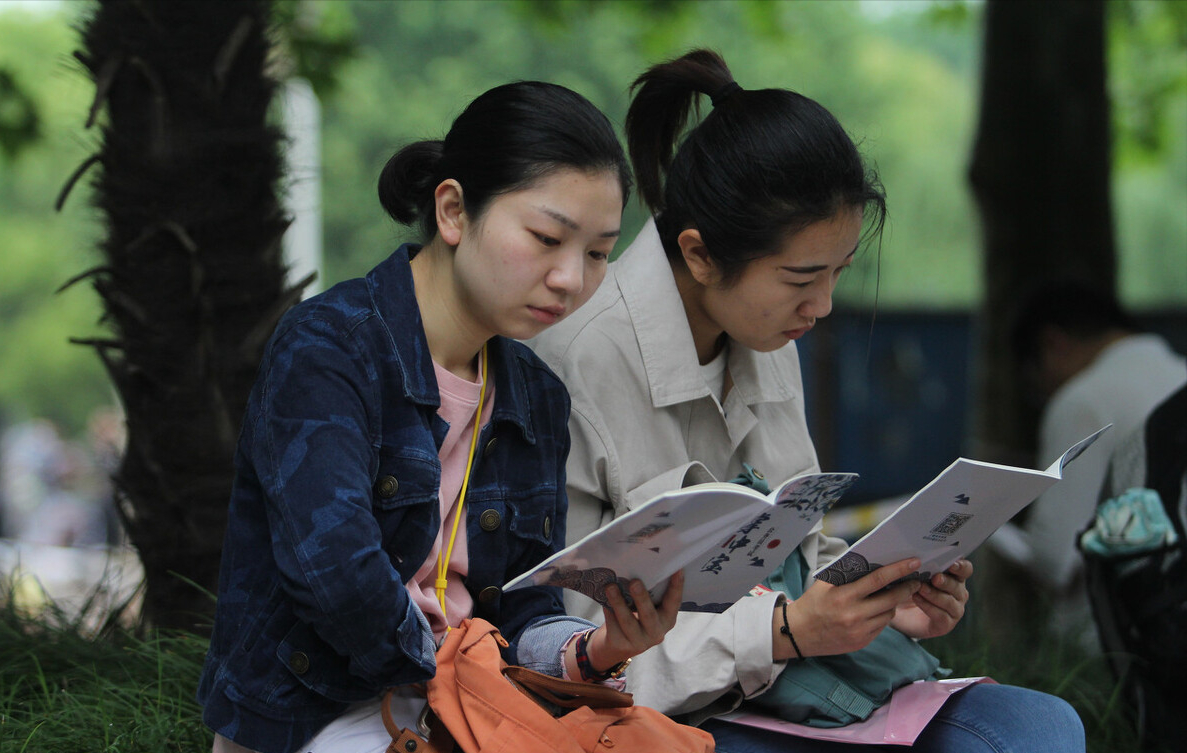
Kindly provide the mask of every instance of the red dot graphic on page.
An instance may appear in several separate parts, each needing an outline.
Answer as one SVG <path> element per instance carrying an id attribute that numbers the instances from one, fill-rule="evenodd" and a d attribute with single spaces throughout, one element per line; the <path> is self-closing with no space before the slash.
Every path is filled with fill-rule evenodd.
<path id="1" fill-rule="evenodd" d="M 773 549 L 779 546 L 782 540 L 777 539 L 773 539 L 767 543 L 767 549 Z"/>

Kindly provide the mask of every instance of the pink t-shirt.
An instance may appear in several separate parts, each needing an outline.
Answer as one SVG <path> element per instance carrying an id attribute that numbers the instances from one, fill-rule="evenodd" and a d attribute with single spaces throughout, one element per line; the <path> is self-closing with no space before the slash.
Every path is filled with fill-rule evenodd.
<path id="1" fill-rule="evenodd" d="M 406 584 L 411 597 L 427 618 L 436 638 L 440 641 L 448 626 L 456 626 L 472 613 L 473 601 L 463 582 L 463 578 L 468 572 L 468 553 L 465 520 L 460 521 L 455 543 L 447 568 L 448 582 L 445 593 L 446 613 L 442 612 L 435 588 L 439 554 L 447 546 L 462 485 L 474 429 L 474 416 L 479 401 L 481 381 L 471 382 L 457 376 L 434 362 L 441 403 L 438 414 L 450 427 L 439 451 L 442 469 L 439 501 L 441 512 L 442 526 L 425 561 L 411 580 Z M 494 402 L 494 388 L 490 385 L 485 396 L 481 424 L 485 426 L 489 422 Z"/>

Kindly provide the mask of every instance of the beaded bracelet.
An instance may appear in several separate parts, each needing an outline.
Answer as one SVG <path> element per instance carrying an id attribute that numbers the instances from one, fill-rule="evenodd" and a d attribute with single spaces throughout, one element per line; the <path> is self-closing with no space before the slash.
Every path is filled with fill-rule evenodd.
<path id="1" fill-rule="evenodd" d="M 787 600 L 782 602 L 782 611 L 783 627 L 779 629 L 781 633 L 787 636 L 798 658 L 802 660 L 805 658 L 801 651 L 790 630 L 787 614 Z"/>

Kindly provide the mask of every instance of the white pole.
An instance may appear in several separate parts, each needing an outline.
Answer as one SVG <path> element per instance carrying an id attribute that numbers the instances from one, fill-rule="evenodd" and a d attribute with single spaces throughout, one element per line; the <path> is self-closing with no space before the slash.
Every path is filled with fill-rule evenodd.
<path id="1" fill-rule="evenodd" d="M 287 283 L 294 285 L 315 270 L 319 276 L 303 290 L 305 298 L 323 289 L 324 278 L 322 228 L 320 122 L 320 105 L 309 81 L 298 78 L 290 78 L 281 86 L 282 122 L 288 141 L 285 151 L 287 177 L 282 187 L 282 202 L 294 220 L 283 237 L 284 260 L 288 268 Z"/>

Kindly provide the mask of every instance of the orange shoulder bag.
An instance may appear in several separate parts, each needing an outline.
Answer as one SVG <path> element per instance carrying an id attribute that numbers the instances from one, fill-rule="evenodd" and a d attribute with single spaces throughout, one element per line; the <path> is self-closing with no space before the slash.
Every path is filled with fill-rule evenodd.
<path id="1" fill-rule="evenodd" d="M 676 722 L 653 709 L 634 706 L 632 696 L 605 686 L 561 679 L 505 663 L 499 650 L 509 644 L 492 624 L 482 619 L 465 619 L 457 628 L 449 629 L 436 657 L 437 672 L 427 685 L 428 707 L 432 717 L 427 741 L 414 731 L 397 727 L 390 713 L 390 690 L 381 701 L 383 722 L 393 739 L 388 753 L 503 753 L 590 753 L 615 749 L 613 753 L 714 753 L 714 741 L 707 732 Z M 467 466 L 446 551 L 439 555 L 436 588 L 443 612 L 447 570 L 464 507 L 486 392 L 487 361 L 485 345 L 480 356 L 482 381 Z"/>
<path id="2" fill-rule="evenodd" d="M 644 753 L 714 753 L 714 741 L 707 732 L 676 722 L 652 708 L 635 706 L 631 695 L 605 686 L 561 679 L 505 663 L 499 650 L 508 643 L 491 623 L 474 617 L 449 632 L 437 654 L 437 672 L 427 685 L 430 736 L 427 741 L 412 730 L 397 728 L 390 714 L 387 696 L 382 701 L 383 720 L 393 738 L 388 753 Z"/>

